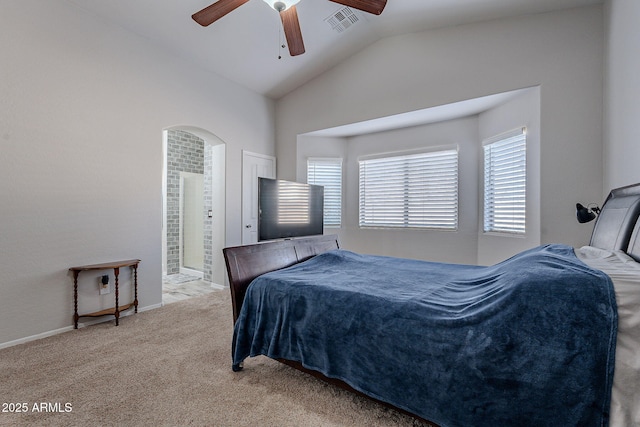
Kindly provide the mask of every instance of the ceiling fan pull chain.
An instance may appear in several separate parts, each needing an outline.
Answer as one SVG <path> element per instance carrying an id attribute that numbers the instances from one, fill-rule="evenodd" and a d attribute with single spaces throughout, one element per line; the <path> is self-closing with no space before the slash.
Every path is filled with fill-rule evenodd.
<path id="1" fill-rule="evenodd" d="M 281 56 L 282 51 L 285 47 L 285 45 L 283 41 L 282 26 L 280 25 L 278 25 L 279 32 L 278 39 L 278 58 L 279 60 L 282 59 L 282 54 Z"/>

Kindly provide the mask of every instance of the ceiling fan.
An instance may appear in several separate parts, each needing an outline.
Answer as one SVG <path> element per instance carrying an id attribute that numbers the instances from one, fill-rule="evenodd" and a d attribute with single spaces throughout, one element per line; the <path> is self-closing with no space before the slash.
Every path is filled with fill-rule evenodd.
<path id="1" fill-rule="evenodd" d="M 281 18 L 287 42 L 291 56 L 299 55 L 304 53 L 305 49 L 295 6 L 300 0 L 263 0 L 279 13 Z M 250 0 L 219 0 L 191 16 L 199 25 L 207 26 L 231 12 L 245 3 Z M 385 7 L 387 0 L 330 0 L 330 1 L 373 14 L 380 15 Z"/>

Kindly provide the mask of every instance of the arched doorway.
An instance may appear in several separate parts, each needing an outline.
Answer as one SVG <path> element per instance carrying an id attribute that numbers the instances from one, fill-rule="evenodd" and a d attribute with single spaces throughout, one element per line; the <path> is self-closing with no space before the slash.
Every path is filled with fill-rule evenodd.
<path id="1" fill-rule="evenodd" d="M 205 291 L 221 288 L 224 283 L 224 263 L 222 255 L 225 239 L 225 143 L 215 135 L 205 130 L 190 126 L 174 126 L 163 130 L 163 229 L 162 234 L 163 302 L 170 302 L 201 294 Z"/>

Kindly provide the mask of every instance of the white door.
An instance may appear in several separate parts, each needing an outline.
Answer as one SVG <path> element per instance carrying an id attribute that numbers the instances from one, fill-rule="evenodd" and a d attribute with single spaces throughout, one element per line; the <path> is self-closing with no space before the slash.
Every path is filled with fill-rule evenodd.
<path id="1" fill-rule="evenodd" d="M 276 162 L 275 157 L 269 156 L 243 151 L 242 188 L 242 244 L 248 244 L 257 243 L 258 239 L 258 177 L 275 178 Z"/>
<path id="2" fill-rule="evenodd" d="M 196 173 L 180 172 L 180 204 L 179 208 L 180 222 L 179 236 L 180 268 L 203 272 L 204 268 L 204 175 Z"/>

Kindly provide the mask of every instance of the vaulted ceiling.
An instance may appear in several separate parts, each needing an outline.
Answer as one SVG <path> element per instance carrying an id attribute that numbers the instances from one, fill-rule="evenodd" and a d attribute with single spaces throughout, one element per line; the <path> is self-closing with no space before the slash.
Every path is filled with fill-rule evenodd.
<path id="1" fill-rule="evenodd" d="M 386 7 L 380 17 L 351 9 L 345 11 L 342 5 L 326 0 L 301 0 L 296 7 L 307 53 L 293 57 L 282 46 L 284 39 L 281 22 L 277 12 L 261 0 L 252 0 L 207 27 L 202 27 L 191 19 L 192 14 L 211 4 L 214 0 L 64 0 L 103 20 L 134 32 L 183 59 L 234 81 L 254 91 L 275 99 L 279 98 L 380 39 L 411 32 L 519 15 L 532 14 L 602 3 L 602 0 L 388 0 Z M 348 26 L 334 24 L 342 21 L 334 17 L 340 11 L 353 14 L 354 23 Z"/>

